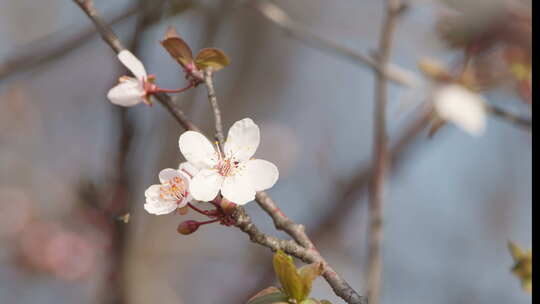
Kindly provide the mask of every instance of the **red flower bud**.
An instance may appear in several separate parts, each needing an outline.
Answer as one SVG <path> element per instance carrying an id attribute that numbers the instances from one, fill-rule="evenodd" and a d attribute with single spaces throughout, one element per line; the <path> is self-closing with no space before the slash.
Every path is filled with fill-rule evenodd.
<path id="1" fill-rule="evenodd" d="M 182 234 L 183 235 L 189 235 L 197 231 L 200 225 L 200 223 L 196 221 L 192 220 L 187 220 L 189 221 L 185 221 L 180 224 L 177 229 L 178 233 Z"/>

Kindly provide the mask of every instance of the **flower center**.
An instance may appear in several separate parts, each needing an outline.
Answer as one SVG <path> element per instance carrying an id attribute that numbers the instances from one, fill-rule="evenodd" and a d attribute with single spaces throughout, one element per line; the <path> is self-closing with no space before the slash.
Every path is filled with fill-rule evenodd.
<path id="1" fill-rule="evenodd" d="M 160 188 L 160 197 L 163 199 L 173 199 L 179 201 L 183 200 L 187 195 L 187 188 L 184 180 L 179 177 L 175 177 L 164 183 Z"/>
<path id="2" fill-rule="evenodd" d="M 235 174 L 236 170 L 239 166 L 239 162 L 235 160 L 235 158 L 230 156 L 228 157 L 224 156 L 220 148 L 219 142 L 215 142 L 217 153 L 219 159 L 218 163 L 215 167 L 215 168 L 221 176 L 227 177 Z"/>
<path id="3" fill-rule="evenodd" d="M 235 171 L 238 167 L 238 162 L 231 159 L 221 159 L 217 165 L 216 168 L 219 174 L 223 176 L 229 176 L 233 175 Z"/>

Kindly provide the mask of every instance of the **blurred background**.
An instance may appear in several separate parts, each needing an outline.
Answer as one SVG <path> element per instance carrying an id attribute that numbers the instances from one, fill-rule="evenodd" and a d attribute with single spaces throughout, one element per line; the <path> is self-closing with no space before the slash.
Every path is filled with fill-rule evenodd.
<path id="1" fill-rule="evenodd" d="M 94 33 L 92 24 L 72 1 L 0 0 L 0 303 L 34 304 L 39 303 L 199 303 L 242 304 L 260 289 L 275 284 L 271 264 L 271 252 L 248 241 L 247 236 L 236 229 L 211 224 L 191 236 L 180 236 L 175 228 L 184 219 L 177 215 L 156 217 L 143 211 L 145 188 L 157 182 L 157 173 L 163 168 L 176 167 L 182 159 L 176 142 L 183 130 L 159 104 L 125 109 L 111 105 L 105 94 L 125 72 L 110 49 Z M 278 165 L 282 177 L 270 194 L 291 218 L 306 225 L 324 257 L 356 288 L 363 292 L 367 252 L 367 175 L 372 154 L 374 71 L 333 51 L 321 50 L 288 34 L 261 13 L 279 7 L 302 29 L 349 49 L 368 55 L 377 47 L 385 1 L 319 0 L 276 1 L 190 0 L 94 0 L 98 10 L 164 88 L 183 87 L 183 72 L 159 44 L 167 26 L 174 25 L 194 50 L 211 46 L 225 50 L 233 64 L 215 76 L 226 127 L 243 117 L 251 117 L 261 126 L 262 144 L 257 155 Z M 530 16 L 530 1 L 445 1 L 411 0 L 397 30 L 392 61 L 409 70 L 420 83 L 416 88 L 391 85 L 389 111 L 390 141 L 399 148 L 388 183 L 385 207 L 385 235 L 383 303 L 418 304 L 473 303 L 500 304 L 533 302 L 510 271 L 513 263 L 506 246 L 509 239 L 530 248 L 532 241 L 532 133 L 495 116 L 490 118 L 485 136 L 475 138 L 449 124 L 432 137 L 409 126 L 417 119 L 418 107 L 431 83 L 416 66 L 421 59 L 434 58 L 453 69 L 464 57 L 463 47 L 448 42 L 448 16 L 470 13 L 461 30 L 468 34 L 490 22 L 506 28 L 519 21 L 498 18 L 508 8 Z M 498 83 L 484 92 L 490 103 L 527 118 L 532 106 L 513 83 Z M 200 126 L 211 133 L 213 121 L 203 87 L 175 97 L 175 102 Z M 276 234 L 271 222 L 254 203 L 246 208 L 265 232 Z M 317 281 L 313 296 L 341 303 L 323 279 Z M 131 215 L 128 224 L 122 220 L 125 214 Z"/>

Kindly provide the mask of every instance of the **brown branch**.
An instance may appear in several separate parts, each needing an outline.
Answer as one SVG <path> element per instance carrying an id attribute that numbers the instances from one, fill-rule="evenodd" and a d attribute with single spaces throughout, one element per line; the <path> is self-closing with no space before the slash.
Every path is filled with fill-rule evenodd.
<path id="1" fill-rule="evenodd" d="M 243 208 L 238 208 L 235 214 L 236 226 L 249 235 L 251 240 L 254 242 L 274 250 L 282 250 L 306 262 L 319 262 L 323 264 L 324 270 L 323 276 L 327 281 L 337 295 L 344 299 L 348 304 L 367 304 L 367 300 L 352 289 L 349 284 L 340 277 L 328 264 L 314 248 L 312 245 L 308 248 L 302 246 L 293 241 L 282 240 L 262 233 L 253 223 Z M 73 0 L 87 15 L 92 21 L 100 33 L 104 41 L 117 53 L 125 49 L 118 38 L 107 24 L 103 22 L 89 1 L 79 0 Z M 175 117 L 181 125 L 190 130 L 198 130 L 198 128 L 185 117 L 184 113 L 177 109 L 172 102 L 169 96 L 165 94 L 161 94 L 156 97 Z M 283 227 L 284 231 L 291 231 L 292 235 L 300 236 L 308 240 L 308 238 L 302 230 L 298 230 L 298 226 L 290 226 L 289 223 L 283 223 Z M 268 195 L 263 193 L 259 203 L 270 208 L 278 208 Z M 284 218 L 284 214 L 280 214 L 275 217 L 280 220 Z M 268 212 L 272 209 L 265 210 Z"/>
<path id="2" fill-rule="evenodd" d="M 315 249 L 315 246 L 307 235 L 304 226 L 296 223 L 286 216 L 272 199 L 266 192 L 259 192 L 256 196 L 256 200 L 260 207 L 273 219 L 274 225 L 277 229 L 285 232 L 289 235 L 299 244 L 303 247 L 307 249 Z"/>
<path id="3" fill-rule="evenodd" d="M 374 170 L 371 183 L 370 196 L 370 224 L 368 270 L 367 279 L 368 285 L 368 297 L 372 304 L 379 304 L 381 288 L 383 263 L 382 254 L 383 230 L 383 219 L 384 187 L 387 171 L 390 165 L 390 161 L 388 153 L 388 145 L 386 121 L 386 111 L 388 100 L 388 81 L 386 75 L 378 70 L 376 79 L 375 92 L 374 150 L 373 155 Z M 387 11 L 383 25 L 377 57 L 380 66 L 387 66 L 390 61 L 393 40 L 393 36 L 402 7 L 400 0 L 388 0 Z"/>

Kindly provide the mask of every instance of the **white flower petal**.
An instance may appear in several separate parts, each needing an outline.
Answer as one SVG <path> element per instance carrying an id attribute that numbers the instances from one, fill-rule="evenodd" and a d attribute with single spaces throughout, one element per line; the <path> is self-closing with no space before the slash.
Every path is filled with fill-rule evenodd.
<path id="1" fill-rule="evenodd" d="M 213 168 L 217 164 L 218 160 L 218 156 L 214 148 L 210 142 L 205 136 L 200 133 L 192 131 L 187 131 L 182 134 L 179 139 L 179 147 L 181 152 L 189 163 L 199 169 L 208 169 Z"/>
<path id="2" fill-rule="evenodd" d="M 178 206 L 177 202 L 173 201 L 160 200 L 158 201 L 148 201 L 144 205 L 144 209 L 149 213 L 155 215 L 162 215 L 169 214 L 175 211 L 178 207 Z"/>
<path id="3" fill-rule="evenodd" d="M 159 199 L 160 195 L 160 193 L 161 185 L 151 185 L 145 192 L 145 196 L 147 199 L 155 199 L 153 200 Z"/>
<path id="4" fill-rule="evenodd" d="M 147 73 L 144 66 L 140 60 L 133 54 L 129 51 L 127 50 L 123 50 L 118 54 L 118 58 L 126 68 L 130 70 L 136 77 L 137 79 L 142 80 L 147 77 Z"/>
<path id="5" fill-rule="evenodd" d="M 434 97 L 434 103 L 437 114 L 444 120 L 452 122 L 472 135 L 479 136 L 485 131 L 487 116 L 485 105 L 484 107 L 485 101 L 482 96 L 471 91 L 460 85 L 449 85 L 436 90 Z"/>
<path id="6" fill-rule="evenodd" d="M 245 118 L 233 124 L 229 131 L 227 140 L 224 146 L 226 157 L 233 157 L 240 162 L 248 160 L 255 154 L 260 142 L 260 131 L 258 126 L 249 118 Z"/>
<path id="7" fill-rule="evenodd" d="M 243 205 L 249 202 L 254 200 L 256 192 L 247 174 L 243 174 L 239 173 L 225 178 L 221 191 L 222 194 L 226 199 L 239 205 Z"/>
<path id="8" fill-rule="evenodd" d="M 190 184 L 190 193 L 194 199 L 205 202 L 212 201 L 217 195 L 222 185 L 223 181 L 223 177 L 214 170 L 205 169 L 199 172 L 192 180 Z"/>
<path id="9" fill-rule="evenodd" d="M 184 162 L 179 165 L 179 170 L 187 174 L 192 178 L 193 177 L 197 174 L 199 170 L 194 166 L 188 162 Z"/>
<path id="10" fill-rule="evenodd" d="M 121 106 L 127 107 L 136 105 L 142 102 L 142 98 L 145 94 L 144 90 L 140 84 L 136 79 L 132 78 L 128 78 L 128 79 L 120 83 L 109 91 L 107 96 L 111 103 Z"/>
<path id="11" fill-rule="evenodd" d="M 173 178 L 175 177 L 179 177 L 183 179 L 185 179 L 185 176 L 178 170 L 177 170 L 169 168 L 162 170 L 159 174 L 159 179 L 161 183 L 165 183 L 169 181 Z"/>
<path id="12" fill-rule="evenodd" d="M 268 161 L 264 160 L 256 159 L 251 160 L 243 164 L 246 167 L 242 169 L 245 170 L 248 177 L 256 192 L 257 191 L 263 191 L 268 189 L 272 187 L 277 181 L 279 177 L 279 172 L 277 167 L 272 163 Z"/>

